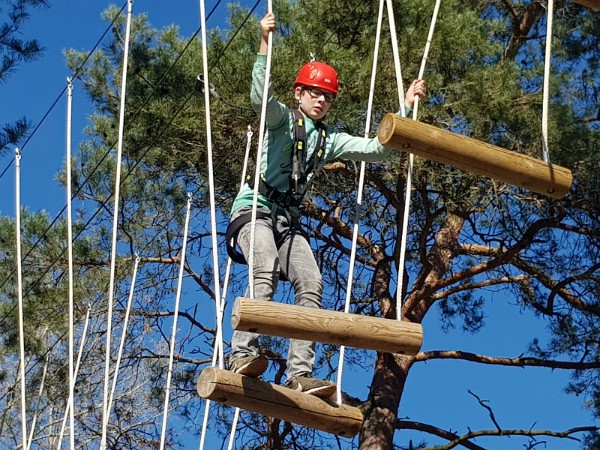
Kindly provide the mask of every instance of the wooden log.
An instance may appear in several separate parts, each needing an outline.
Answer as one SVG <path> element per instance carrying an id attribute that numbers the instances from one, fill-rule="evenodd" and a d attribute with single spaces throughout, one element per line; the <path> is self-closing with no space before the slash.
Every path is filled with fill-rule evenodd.
<path id="1" fill-rule="evenodd" d="M 302 425 L 319 430 L 346 437 L 354 437 L 359 431 L 363 421 L 362 412 L 357 408 L 346 405 L 338 405 L 333 401 L 323 399 L 278 385 L 273 385 L 263 381 L 213 367 L 208 367 L 203 370 L 197 382 L 197 390 L 200 396 L 220 403 L 241 408 L 267 416 Z"/>
<path id="2" fill-rule="evenodd" d="M 422 157 L 521 187 L 555 198 L 561 198 L 569 191 L 573 178 L 570 170 L 559 166 L 553 165 L 532 157 L 514 152 L 413 120 L 388 113 L 380 123 L 378 133 L 379 142 L 386 146 L 415 154 Z"/>
<path id="3" fill-rule="evenodd" d="M 415 355 L 421 348 L 423 337 L 421 325 L 416 323 L 366 316 L 279 303 L 265 300 L 251 299 L 241 297 L 236 300 L 232 313 L 232 325 L 234 329 L 262 334 L 285 337 L 373 350 L 382 352 Z"/>
<path id="4" fill-rule="evenodd" d="M 600 10 L 600 0 L 574 0 L 574 2 L 594 10 Z"/>

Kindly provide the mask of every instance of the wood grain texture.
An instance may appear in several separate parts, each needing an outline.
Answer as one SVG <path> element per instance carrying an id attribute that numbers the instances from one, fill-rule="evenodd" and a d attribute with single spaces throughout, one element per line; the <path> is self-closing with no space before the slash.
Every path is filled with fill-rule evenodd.
<path id="1" fill-rule="evenodd" d="M 394 320 L 298 306 L 257 299 L 250 299 L 241 297 L 236 300 L 232 314 L 232 325 L 234 329 L 262 334 L 285 337 L 373 350 L 382 352 L 415 355 L 421 348 L 423 337 L 422 326 L 419 324 Z"/>
<path id="2" fill-rule="evenodd" d="M 571 171 L 565 168 L 547 163 L 538 159 L 511 151 L 426 124 L 392 114 L 387 114 L 381 122 L 378 131 L 378 138 L 381 144 L 464 170 L 485 176 L 555 198 L 562 198 L 570 189 L 573 179 Z"/>
<path id="3" fill-rule="evenodd" d="M 358 433 L 363 421 L 362 412 L 357 408 L 346 405 L 337 405 L 334 401 L 322 399 L 283 387 L 214 367 L 208 367 L 203 370 L 197 382 L 197 390 L 200 396 L 226 405 L 237 407 L 271 417 L 302 425 L 319 430 L 346 437 L 353 437 Z"/>

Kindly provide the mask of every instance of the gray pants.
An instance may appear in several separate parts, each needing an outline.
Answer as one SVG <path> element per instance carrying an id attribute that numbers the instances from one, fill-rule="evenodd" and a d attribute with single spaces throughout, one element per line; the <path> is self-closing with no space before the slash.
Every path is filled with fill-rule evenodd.
<path id="1" fill-rule="evenodd" d="M 295 304 L 300 306 L 321 308 L 322 284 L 321 274 L 308 241 L 299 231 L 291 227 L 289 218 L 277 215 L 275 224 L 271 216 L 261 218 L 256 221 L 253 263 L 254 285 L 254 298 L 272 300 L 279 280 L 280 271 L 292 284 L 295 295 Z M 309 341 L 291 339 L 288 352 L 287 367 L 287 378 L 290 379 L 300 375 L 311 375 L 315 359 L 315 344 Z M 258 354 L 259 334 L 234 330 L 232 341 L 232 359 L 244 356 Z M 252 224 L 248 223 L 238 232 L 237 243 L 243 253 L 248 260 Z M 242 207 L 232 215 L 232 220 L 245 213 L 251 212 L 251 207 Z M 285 236 L 280 242 L 275 242 L 278 236 Z M 248 287 L 246 296 L 250 296 Z"/>

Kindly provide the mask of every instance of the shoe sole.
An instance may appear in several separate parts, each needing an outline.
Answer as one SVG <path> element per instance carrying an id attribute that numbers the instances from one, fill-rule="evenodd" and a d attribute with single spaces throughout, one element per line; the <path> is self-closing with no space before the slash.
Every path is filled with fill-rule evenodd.
<path id="1" fill-rule="evenodd" d="M 266 370 L 268 366 L 268 360 L 265 358 L 261 358 L 254 360 L 239 368 L 234 371 L 236 373 L 254 378 L 256 378 L 263 374 Z"/>

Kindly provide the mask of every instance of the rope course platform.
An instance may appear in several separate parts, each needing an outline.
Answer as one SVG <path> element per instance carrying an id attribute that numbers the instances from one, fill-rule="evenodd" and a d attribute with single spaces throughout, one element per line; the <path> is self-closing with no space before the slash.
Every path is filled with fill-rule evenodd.
<path id="1" fill-rule="evenodd" d="M 396 320 L 299 306 L 264 300 L 239 297 L 235 302 L 232 313 L 232 325 L 234 329 L 262 334 L 334 344 L 383 352 L 415 355 L 419 352 L 423 339 L 422 327 L 420 324 Z"/>
<path id="2" fill-rule="evenodd" d="M 343 404 L 339 405 L 332 400 L 320 398 L 281 386 L 214 367 L 207 367 L 202 372 L 197 383 L 197 390 L 200 397 L 230 406 L 237 407 L 271 417 L 294 423 L 341 436 L 350 438 L 358 434 L 363 422 L 363 415 L 360 409 Z"/>
<path id="3" fill-rule="evenodd" d="M 565 168 L 547 163 L 538 159 L 511 151 L 461 135 L 390 113 L 383 118 L 378 129 L 378 138 L 381 144 L 425 158 L 521 187 L 554 198 L 562 198 L 570 189 L 573 179 L 571 171 Z"/>

